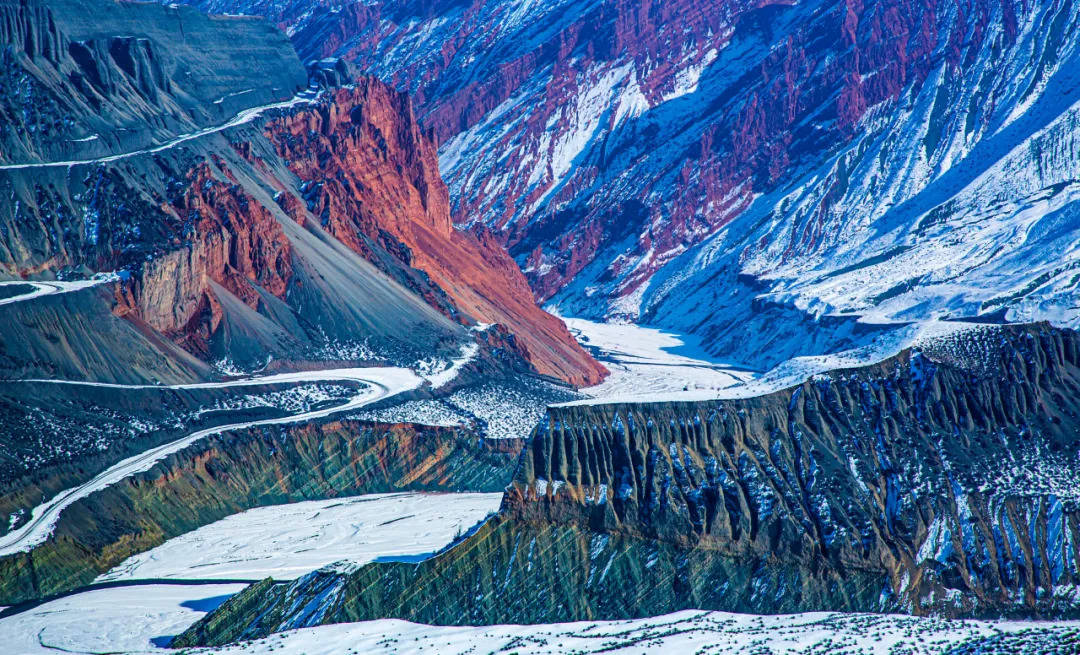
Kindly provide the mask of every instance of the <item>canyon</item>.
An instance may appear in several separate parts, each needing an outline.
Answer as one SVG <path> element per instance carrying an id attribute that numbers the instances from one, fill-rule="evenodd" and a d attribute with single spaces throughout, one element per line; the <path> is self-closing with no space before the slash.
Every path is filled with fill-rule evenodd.
<path id="1" fill-rule="evenodd" d="M 371 449 L 389 462 L 356 461 L 335 473 L 353 482 L 315 482 L 303 456 L 274 464 L 275 447 L 206 469 L 214 450 L 198 459 L 194 496 L 180 491 L 182 474 L 161 472 L 219 435 L 263 428 L 291 434 L 290 424 L 329 425 L 349 445 L 383 429 L 347 417 L 363 406 L 428 400 L 486 384 L 531 385 L 554 399 L 606 375 L 560 321 L 537 307 L 516 264 L 487 233 L 453 227 L 433 143 L 414 118 L 408 97 L 339 63 L 306 69 L 282 33 L 257 18 L 207 16 L 186 7 L 136 3 L 9 0 L 2 4 L 5 67 L 3 156 L 0 165 L 0 271 L 5 275 L 0 358 L 4 480 L 0 488 L 4 550 L 0 580 L 5 604 L 28 602 L 85 585 L 118 560 L 243 508 L 336 494 L 397 489 L 491 490 L 512 471 L 513 438 L 484 444 L 485 421 L 434 429 L 400 422 Z M 166 496 L 128 496 L 146 474 Z M 491 462 L 482 472 L 458 471 L 474 457 Z M 229 468 L 221 487 L 206 497 L 208 481 Z M 476 435 L 443 440 L 433 434 L 461 429 Z M 294 493 L 280 485 L 297 475 Z M 318 423 L 334 414 L 346 424 Z"/>
<path id="2" fill-rule="evenodd" d="M 714 354 L 765 370 L 793 356 L 825 353 L 861 345 L 882 324 L 961 316 L 1007 316 L 1014 321 L 1048 320 L 1075 327 L 1077 239 L 1075 214 L 1077 63 L 1078 14 L 1074 3 L 983 0 L 948 3 L 895 0 L 783 2 L 711 2 L 474 0 L 459 3 L 188 0 L 205 11 L 261 14 L 285 28 L 304 61 L 339 56 L 415 97 L 420 122 L 435 133 L 456 223 L 490 227 L 525 271 L 536 298 L 568 316 L 630 320 L 697 335 Z"/>
<path id="3" fill-rule="evenodd" d="M 480 340 L 524 369 L 577 384 L 596 383 L 604 374 L 557 321 L 535 306 L 520 272 L 491 239 L 454 229 L 431 143 L 417 125 L 406 98 L 367 78 L 348 89 L 305 89 L 306 73 L 288 43 L 273 30 L 272 53 L 252 51 L 265 65 L 247 67 L 225 50 L 206 49 L 202 55 L 233 61 L 253 81 L 270 75 L 277 97 L 244 94 L 243 120 L 224 130 L 195 132 L 191 139 L 170 132 L 116 144 L 122 155 L 82 160 L 87 148 L 77 139 L 56 157 L 75 164 L 55 167 L 31 157 L 3 168 L 5 222 L 0 267 L 15 278 L 45 271 L 121 271 L 110 313 L 127 324 L 116 328 L 119 348 L 150 347 L 182 368 L 164 382 L 207 375 L 205 368 L 169 348 L 170 342 L 204 362 L 227 360 L 250 370 L 267 360 L 413 360 L 457 349 L 453 342 L 470 338 L 466 327 L 494 325 Z M 83 41 L 78 9 L 62 4 L 12 2 L 7 8 L 11 30 L 48 31 L 57 45 L 40 51 L 33 41 L 15 42 L 18 67 L 27 83 L 47 86 L 72 64 L 53 52 Z M 194 47 L 170 12 L 208 22 L 199 32 L 208 42 L 232 43 L 232 23 L 267 30 L 266 24 L 250 19 L 209 19 L 189 9 L 109 3 L 117 24 L 94 20 L 95 30 L 145 31 L 147 43 L 164 50 L 175 42 Z M 180 90 L 168 85 L 145 106 L 147 124 L 162 124 Z M 92 61 L 99 69 L 138 83 L 122 55 L 106 49 Z M 335 162 L 336 187 L 313 181 L 315 163 Z M 15 334 L 6 350 L 24 353 L 37 347 L 32 334 Z M 192 61 L 161 73 L 187 79 Z M 81 359 L 79 351 L 52 355 L 69 365 Z M 76 121 L 78 116 L 57 107 L 55 121 Z M 23 375 L 35 369 L 17 360 L 11 367 Z M 219 83 L 240 86 L 224 72 Z M 115 115 L 120 130 L 125 115 Z"/>
<path id="4" fill-rule="evenodd" d="M 832 650 L 1055 654 L 1080 640 L 1080 425 L 1080 219 L 1077 206 L 1080 11 L 1070 0 L 805 0 L 551 0 L 182 0 L 0 0 L 0 518 L 0 641 L 26 652 L 141 652 L 207 647 L 207 652 L 494 651 L 523 652 Z"/>

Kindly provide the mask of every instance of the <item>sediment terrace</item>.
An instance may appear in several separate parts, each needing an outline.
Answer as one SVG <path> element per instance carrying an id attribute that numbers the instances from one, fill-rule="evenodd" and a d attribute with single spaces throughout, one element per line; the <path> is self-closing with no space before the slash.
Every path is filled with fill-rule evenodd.
<path id="1" fill-rule="evenodd" d="M 820 375 L 792 388 L 750 399 L 553 407 L 526 447 L 499 515 L 464 543 L 418 565 L 375 563 L 352 572 L 320 571 L 288 585 L 255 585 L 179 638 L 178 644 L 211 644 L 309 625 L 387 617 L 442 624 L 540 622 L 624 618 L 695 608 L 763 613 L 820 610 L 898 611 L 963 616 L 1071 616 L 1078 613 L 1080 518 L 1076 488 L 1080 391 L 1080 340 L 1076 332 L 1037 325 L 982 328 L 925 344 L 877 364 Z"/>
<path id="2" fill-rule="evenodd" d="M 208 437 L 162 460 L 148 470 L 79 500 L 65 509 L 50 538 L 32 550 L 0 559 L 0 604 L 7 605 L 63 592 L 85 585 L 131 555 L 155 547 L 172 537 L 252 507 L 315 499 L 403 490 L 500 491 L 507 485 L 523 441 L 482 439 L 465 430 L 400 424 L 391 425 L 342 420 L 291 426 L 259 427 Z"/>

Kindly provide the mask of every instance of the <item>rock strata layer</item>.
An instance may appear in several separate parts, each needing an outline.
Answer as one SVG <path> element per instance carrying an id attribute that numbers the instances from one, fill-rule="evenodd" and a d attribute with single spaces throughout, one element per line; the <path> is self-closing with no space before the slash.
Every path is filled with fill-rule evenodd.
<path id="1" fill-rule="evenodd" d="M 253 429 L 209 437 L 159 462 L 151 469 L 91 495 L 66 508 L 48 541 L 30 551 L 0 558 L 0 599 L 5 606 L 68 591 L 90 582 L 131 555 L 151 549 L 166 540 L 225 517 L 255 507 L 316 499 L 396 491 L 499 491 L 507 484 L 523 442 L 511 439 L 487 440 L 463 431 L 406 424 L 382 425 L 351 421 L 338 421 L 287 428 Z"/>
<path id="2" fill-rule="evenodd" d="M 445 624 L 570 621 L 654 615 L 692 607 L 758 613 L 822 610 L 896 611 L 964 616 L 1077 616 L 1074 591 L 1080 582 L 1080 497 L 1076 493 L 1080 375 L 1080 335 L 1037 325 L 981 328 L 928 342 L 878 364 L 821 375 L 792 388 L 748 399 L 689 402 L 557 406 L 528 442 L 498 517 L 463 543 L 419 565 L 372 564 L 352 573 L 326 572 L 256 593 L 243 603 L 259 611 L 237 617 L 227 635 L 252 637 L 288 627 L 386 617 Z M 338 592 L 321 597 L 319 612 L 302 617 L 291 611 L 329 584 Z M 219 644 L 225 634 L 201 629 L 192 640 Z"/>

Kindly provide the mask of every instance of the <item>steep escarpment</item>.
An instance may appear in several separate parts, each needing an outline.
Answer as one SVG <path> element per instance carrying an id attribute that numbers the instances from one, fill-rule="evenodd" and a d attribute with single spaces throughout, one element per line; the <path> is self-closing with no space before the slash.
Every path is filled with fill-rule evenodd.
<path id="1" fill-rule="evenodd" d="M 133 554 L 155 547 L 168 539 L 224 517 L 254 507 L 313 499 L 401 490 L 496 491 L 506 486 L 523 443 L 516 439 L 483 439 L 464 431 L 407 424 L 383 425 L 351 421 L 339 421 L 285 428 L 250 429 L 207 438 L 157 463 L 153 468 L 85 498 L 66 509 L 48 540 L 32 550 L 0 559 L 0 596 L 6 605 L 66 591 L 85 584 Z"/>
<path id="2" fill-rule="evenodd" d="M 879 364 L 815 377 L 796 387 L 756 398 L 694 402 L 554 406 L 527 446 L 498 518 L 469 540 L 418 566 L 372 565 L 348 575 L 327 573 L 262 594 L 241 632 L 249 637 L 306 623 L 288 611 L 334 576 L 340 589 L 318 612 L 320 623 L 389 616 L 440 623 L 576 620 L 649 615 L 691 607 L 760 612 L 842 609 L 973 615 L 1063 616 L 1078 613 L 1073 594 L 1080 581 L 1080 508 L 1075 490 L 1077 393 L 1080 382 L 1080 337 L 1074 332 L 1033 325 L 979 330 L 927 343 Z"/>
<path id="3" fill-rule="evenodd" d="M 496 516 L 461 543 L 428 561 L 406 565 L 380 564 L 349 572 L 327 569 L 314 572 L 289 584 L 264 580 L 248 588 L 173 640 L 172 647 L 215 645 L 262 637 L 277 631 L 327 623 L 358 621 L 390 616 L 423 623 L 459 625 L 479 625 L 512 621 L 518 623 L 541 623 L 651 616 L 668 608 L 735 606 L 747 612 L 795 611 L 809 607 L 860 610 L 876 606 L 878 579 L 860 572 L 838 575 L 812 576 L 794 566 L 761 562 L 752 567 L 714 551 L 681 549 L 671 545 L 600 532 L 572 524 L 522 524 Z"/>
<path id="4" fill-rule="evenodd" d="M 551 409 L 549 426 L 538 432 L 504 503 L 509 513 L 529 521 L 574 520 L 618 532 L 710 549 L 751 560 L 772 557 L 810 569 L 823 565 L 835 571 L 875 571 L 889 576 L 880 601 L 912 611 L 936 611 L 963 614 L 1021 611 L 1046 614 L 1067 604 L 1080 577 L 1077 564 L 1080 512 L 1073 482 L 1076 474 L 1075 397 L 1080 378 L 1080 341 L 1075 332 L 1040 326 L 983 330 L 932 343 L 873 367 L 819 377 L 791 390 L 744 401 L 636 406 L 576 406 Z"/>
<path id="5" fill-rule="evenodd" d="M 605 371 L 580 348 L 560 321 L 537 307 L 517 266 L 489 233 L 457 230 L 451 221 L 447 190 L 439 175 L 435 147 L 415 120 L 409 98 L 370 78 L 362 78 L 349 88 L 336 90 L 313 110 L 296 112 L 266 125 L 266 133 L 290 169 L 300 178 L 303 204 L 331 235 L 371 260 L 379 261 L 369 244 L 377 244 L 397 258 L 399 266 L 416 268 L 450 302 L 447 311 L 453 318 L 463 315 L 480 322 L 502 325 L 511 333 L 513 346 L 539 373 L 584 386 L 601 381 Z"/>
<path id="6" fill-rule="evenodd" d="M 179 363 L 157 369 L 199 370 L 161 344 L 180 344 L 187 359 L 228 363 L 246 370 L 258 369 L 272 360 L 407 361 L 453 353 L 466 332 L 429 305 L 424 299 L 324 233 L 317 225 L 306 226 L 288 218 L 265 190 L 257 172 L 220 135 L 210 135 L 188 146 L 125 159 L 118 163 L 77 167 L 71 176 L 63 169 L 8 171 L 1 183 L 12 192 L 3 203 L 11 229 L 4 234 L 13 275 L 47 272 L 76 276 L 85 271 L 123 271 L 110 296 L 79 293 L 83 305 L 101 304 L 78 313 L 110 314 L 130 326 L 113 328 L 108 334 L 137 345 L 134 351 L 163 351 Z M 33 377 L 47 377 L 46 368 L 80 369 L 84 378 L 113 382 L 140 369 L 125 370 L 124 342 L 111 340 L 89 347 L 76 340 L 55 361 L 31 359 L 17 373 Z M 50 344 L 36 345 L 51 329 L 46 325 L 30 321 L 9 349 L 16 362 L 31 352 L 64 351 Z M 149 379 L 184 381 L 179 375 L 155 376 Z M 10 311 L 39 315 L 16 304 Z"/>
<path id="7" fill-rule="evenodd" d="M 9 349 L 16 360 L 4 375 L 43 375 L 51 368 L 75 369 L 92 379 L 115 380 L 128 375 L 123 352 L 170 351 L 169 343 L 182 347 L 146 378 L 179 383 L 207 373 L 199 361 L 231 370 L 257 370 L 271 361 L 322 361 L 412 364 L 432 358 L 446 362 L 468 341 L 479 341 L 494 368 L 518 368 L 580 384 L 599 382 L 605 371 L 582 350 L 559 321 L 537 308 L 518 268 L 494 240 L 452 228 L 446 189 L 440 178 L 434 148 L 419 127 L 407 99 L 368 79 L 347 90 L 325 88 L 354 82 L 345 66 L 315 68 L 310 80 L 325 87 L 320 99 L 312 88 L 295 97 L 308 78 L 286 36 L 261 18 L 208 17 L 185 6 L 60 0 L 8 0 L 0 13 L 8 63 L 0 88 L 5 162 L 0 162 L 0 268 L 7 276 L 79 278 L 94 272 L 121 271 L 112 301 L 97 296 L 96 314 L 110 313 L 131 325 L 128 331 L 106 319 L 117 340 L 92 349 L 75 341 L 66 348 L 34 342 L 51 328 L 31 320 Z M 35 355 L 63 350 L 56 362 Z M 115 363 L 96 356 L 111 349 Z M 466 327 L 498 326 L 471 334 Z M 92 361 L 80 361 L 79 352 L 95 355 Z"/>
<path id="8" fill-rule="evenodd" d="M 453 351 L 463 332 L 413 294 L 372 270 L 369 264 L 298 228 L 281 213 L 250 174 L 230 168 L 246 166 L 222 135 L 224 125 L 242 125 L 258 116 L 259 107 L 290 97 L 306 83 L 306 73 L 284 35 L 260 19 L 210 18 L 184 7 L 103 1 L 88 3 L 15 1 L 4 6 L 5 33 L 12 41 L 4 56 L 16 58 L 0 111 L 50 121 L 80 138 L 70 141 L 40 125 L 5 120 L 3 133 L 24 146 L 26 165 L 7 165 L 0 173 L 0 266 L 7 276 L 78 277 L 97 271 L 121 271 L 109 294 L 84 292 L 64 303 L 73 313 L 61 324 L 40 303 L 4 307 L 19 327 L 4 334 L 5 377 L 66 377 L 127 382 L 153 380 L 179 382 L 209 376 L 208 361 L 255 369 L 273 360 L 327 359 L 365 361 L 381 356 L 407 359 Z M 335 284 L 309 284 L 315 268 L 342 287 L 349 278 L 355 290 L 327 299 Z M 67 114 L 56 116 L 31 91 L 40 85 Z M 401 328 L 413 332 L 411 344 L 388 335 Z M 38 138 L 52 149 L 35 151 Z M 14 145 L 4 155 L 20 155 Z M 91 322 L 103 331 L 96 339 Z M 139 149 L 158 144 L 154 152 Z"/>

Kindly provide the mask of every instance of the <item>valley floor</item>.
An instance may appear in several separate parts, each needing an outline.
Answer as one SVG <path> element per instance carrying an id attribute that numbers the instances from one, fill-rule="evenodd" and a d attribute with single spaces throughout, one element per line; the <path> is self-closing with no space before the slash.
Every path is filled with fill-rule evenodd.
<path id="1" fill-rule="evenodd" d="M 987 331 L 987 326 L 974 322 L 932 320 L 884 325 L 861 346 L 828 354 L 807 354 L 791 358 L 766 371 L 759 371 L 710 356 L 703 348 L 699 337 L 666 329 L 625 323 L 596 322 L 588 319 L 562 317 L 578 341 L 609 369 L 610 375 L 601 384 L 579 390 L 586 397 L 567 404 L 601 404 L 623 402 L 689 401 L 722 398 L 743 398 L 761 395 L 800 384 L 812 376 L 834 370 L 859 367 L 884 360 L 927 339 L 950 339 L 962 334 L 970 336 Z"/>
<path id="2" fill-rule="evenodd" d="M 585 318 L 562 318 L 581 344 L 591 350 L 592 354 L 609 369 L 610 375 L 600 384 L 580 390 L 598 402 L 610 402 L 625 398 L 689 392 L 718 394 L 722 390 L 737 387 L 758 376 L 757 372 L 711 358 L 701 347 L 697 337 L 660 329 L 629 324 L 596 322 Z"/>
<path id="3" fill-rule="evenodd" d="M 130 558 L 95 581 L 112 586 L 81 591 L 29 609 L 11 608 L 0 621 L 0 651 L 17 655 L 48 653 L 166 653 L 169 640 L 244 587 L 235 580 L 290 579 L 342 561 L 355 565 L 383 559 L 419 561 L 432 555 L 500 507 L 501 493 L 428 494 L 399 493 L 305 502 L 250 510 L 197 529 Z M 292 653 L 307 655 L 347 653 L 549 653 L 640 652 L 758 654 L 895 654 L 1080 652 L 1080 622 L 961 621 L 893 615 L 819 613 L 772 616 L 688 611 L 643 619 L 525 626 L 507 625 L 456 627 L 430 626 L 389 619 L 288 631 L 263 639 L 199 653 Z M 831 368 L 860 365 L 881 358 L 929 333 L 940 336 L 980 327 L 954 323 L 899 327 L 890 337 L 863 350 L 822 357 L 800 358 L 765 374 L 711 359 L 693 338 L 652 328 L 566 319 L 572 331 L 612 371 L 605 383 L 582 390 L 586 402 L 751 395 L 762 389 Z M 436 400 L 411 400 L 392 407 L 359 410 L 371 400 L 420 384 L 415 373 L 396 369 L 353 369 L 290 374 L 257 380 L 260 384 L 347 380 L 365 384 L 348 403 L 262 423 L 292 422 L 352 409 L 368 420 L 414 420 L 451 425 L 479 422 L 496 436 L 525 437 L 542 414 L 545 403 L 573 398 L 543 386 L 469 388 Z M 246 386 L 255 382 L 246 380 L 188 386 Z M 183 441 L 224 429 L 228 426 L 192 434 Z M 16 531 L 7 537 L 23 544 L 27 538 Z M 40 533 L 48 535 L 46 521 L 41 521 Z"/>
<path id="4" fill-rule="evenodd" d="M 170 584 L 136 585 L 83 592 L 55 600 L 8 618 L 0 619 L 0 639 L 5 653 L 13 655 L 32 655 L 63 652 L 74 653 L 140 653 L 161 652 L 168 640 L 242 589 L 244 584 L 221 584 L 193 585 L 176 583 Z"/>
<path id="5" fill-rule="evenodd" d="M 467 531 L 499 507 L 502 493 L 462 493 L 440 494 L 398 493 L 332 499 L 258 508 L 237 514 L 173 539 L 152 550 L 131 557 L 112 570 L 98 577 L 98 583 L 138 579 L 260 579 L 271 576 L 276 580 L 292 579 L 335 562 L 366 563 L 376 559 L 399 558 L 410 561 L 427 557 Z"/>
<path id="6" fill-rule="evenodd" d="M 283 383 L 300 383 L 308 381 L 348 381 L 360 384 L 361 388 L 346 402 L 328 407 L 313 408 L 283 417 L 235 423 L 197 431 L 182 438 L 151 449 L 117 463 L 85 483 L 57 494 L 51 499 L 32 509 L 30 520 L 0 537 L 0 556 L 28 550 L 46 540 L 52 532 L 62 511 L 75 502 L 141 471 L 145 471 L 162 459 L 207 436 L 254 426 L 300 423 L 359 408 L 388 396 L 417 388 L 422 380 L 411 370 L 393 367 L 339 369 L 282 374 L 239 380 L 154 387 L 149 385 L 125 385 L 55 380 L 37 381 L 66 385 L 103 387 L 121 389 L 159 388 L 166 389 L 228 388 Z"/>
<path id="7" fill-rule="evenodd" d="M 361 653 L 438 653 L 448 655 L 503 653 L 559 655 L 594 653 L 695 653 L 815 655 L 841 653 L 851 655 L 934 655 L 942 653 L 1075 653 L 1080 646 L 1080 623 L 1043 624 L 1026 622 L 957 621 L 893 615 L 819 613 L 764 616 L 690 610 L 646 619 L 521 626 L 509 625 L 452 627 L 423 625 L 391 619 L 294 630 L 224 648 L 198 650 L 202 653 L 228 654 L 333 655 Z M 235 584 L 186 585 L 152 584 L 86 592 L 54 601 L 0 622 L 0 641 L 19 655 L 65 652 L 84 654 L 107 652 L 127 655 L 176 652 L 161 648 L 168 639 L 241 588 Z"/>
<path id="8" fill-rule="evenodd" d="M 0 652 L 12 655 L 40 653 L 160 652 L 170 639 L 246 585 L 234 582 L 218 584 L 211 580 L 278 579 L 294 578 L 331 563 L 357 565 L 384 558 L 418 561 L 431 556 L 498 508 L 502 494 L 466 493 L 442 494 L 397 493 L 360 496 L 260 508 L 232 516 L 176 538 L 151 551 L 132 557 L 97 580 L 114 586 L 75 593 L 0 619 Z"/>
<path id="9" fill-rule="evenodd" d="M 81 591 L 0 619 L 0 642 L 11 655 L 121 653 L 126 655 L 175 652 L 166 648 L 170 639 L 243 588 L 244 584 L 210 582 L 214 579 L 290 578 L 331 562 L 359 564 L 382 558 L 424 559 L 497 509 L 501 494 L 402 494 L 381 494 L 262 508 L 238 514 L 177 538 L 153 550 L 134 557 L 98 579 L 118 586 Z M 424 625 L 390 619 L 287 631 L 264 639 L 200 652 L 236 655 L 267 653 L 317 655 L 365 653 L 441 653 L 459 655 L 483 653 L 564 654 L 645 652 L 808 655 L 826 653 L 905 655 L 949 653 L 1061 653 L 1080 648 L 1080 621 L 1062 623 L 961 621 L 893 615 L 822 613 L 768 616 L 696 611 L 685 611 L 644 619 L 521 626 L 511 625 L 450 627 Z"/>

